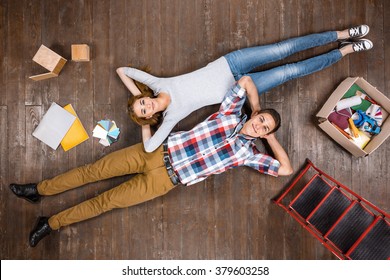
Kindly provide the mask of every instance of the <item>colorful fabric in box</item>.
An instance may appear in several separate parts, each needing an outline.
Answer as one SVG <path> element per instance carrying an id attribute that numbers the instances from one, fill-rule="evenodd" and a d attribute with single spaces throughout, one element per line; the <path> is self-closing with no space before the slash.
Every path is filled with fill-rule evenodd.
<path id="1" fill-rule="evenodd" d="M 372 118 L 376 121 L 378 126 L 381 126 L 383 120 L 383 116 L 382 111 L 380 106 L 375 104 L 373 104 L 366 110 L 366 114 Z"/>
<path id="2" fill-rule="evenodd" d="M 358 110 L 353 114 L 352 118 L 354 123 L 359 129 L 359 130 L 367 132 L 372 134 L 376 134 L 380 133 L 380 128 L 375 120 L 369 116 L 364 112 L 360 110 Z"/>
<path id="3" fill-rule="evenodd" d="M 362 88 L 355 84 L 353 84 L 350 88 L 344 95 L 342 99 L 351 97 L 355 96 L 357 91 L 359 91 L 365 94 L 366 94 L 364 90 Z M 370 107 L 372 103 L 367 100 L 363 99 L 361 104 L 354 106 L 350 107 L 355 111 L 360 110 L 365 111 Z"/>
<path id="4" fill-rule="evenodd" d="M 339 127 L 344 130 L 348 128 L 349 126 L 348 120 L 351 116 L 352 114 L 350 109 L 348 108 L 346 109 L 344 109 L 337 112 L 337 111 L 332 112 L 328 117 L 328 120 L 332 123 L 336 124 Z"/>

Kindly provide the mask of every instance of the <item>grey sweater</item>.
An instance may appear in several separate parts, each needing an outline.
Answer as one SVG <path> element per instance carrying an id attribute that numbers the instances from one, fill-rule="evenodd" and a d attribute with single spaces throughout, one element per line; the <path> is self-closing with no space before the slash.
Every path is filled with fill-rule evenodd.
<path id="1" fill-rule="evenodd" d="M 158 148 L 167 137 L 175 125 L 181 120 L 197 109 L 209 105 L 221 103 L 225 95 L 235 82 L 233 75 L 225 58 L 221 57 L 204 67 L 193 72 L 178 76 L 166 78 L 162 78 L 156 77 L 142 71 L 132 68 L 127 67 L 124 72 L 127 76 L 148 86 L 153 90 L 155 97 L 161 92 L 169 94 L 171 99 L 171 103 L 163 113 L 163 121 L 161 125 L 154 135 L 149 140 L 144 142 L 144 147 L 147 152 L 151 152 Z"/>

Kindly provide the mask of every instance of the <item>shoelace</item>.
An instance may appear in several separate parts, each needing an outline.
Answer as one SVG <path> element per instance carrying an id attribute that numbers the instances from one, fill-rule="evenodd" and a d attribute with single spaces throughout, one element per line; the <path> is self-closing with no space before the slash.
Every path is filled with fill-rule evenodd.
<path id="1" fill-rule="evenodd" d="M 351 28 L 350 31 L 350 36 L 353 37 L 358 36 L 362 33 L 360 29 L 360 27 L 353 27 L 355 28 Z"/>
<path id="2" fill-rule="evenodd" d="M 365 50 L 366 48 L 364 44 L 364 42 L 359 42 L 361 43 L 354 43 L 353 46 L 354 51 L 356 52 Z"/>

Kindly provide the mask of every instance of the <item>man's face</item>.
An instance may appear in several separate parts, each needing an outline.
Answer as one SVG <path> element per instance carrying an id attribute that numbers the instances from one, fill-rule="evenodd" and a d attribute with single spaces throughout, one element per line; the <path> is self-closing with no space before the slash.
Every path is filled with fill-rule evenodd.
<path id="1" fill-rule="evenodd" d="M 272 116 L 270 114 L 266 113 L 255 113 L 244 125 L 242 132 L 247 135 L 253 137 L 260 138 L 264 136 L 270 132 L 274 129 L 276 125 L 274 120 Z"/>

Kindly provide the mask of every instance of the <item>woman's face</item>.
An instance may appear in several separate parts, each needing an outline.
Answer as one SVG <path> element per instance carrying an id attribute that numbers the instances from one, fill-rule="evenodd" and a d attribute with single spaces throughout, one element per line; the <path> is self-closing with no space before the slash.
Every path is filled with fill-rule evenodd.
<path id="1" fill-rule="evenodd" d="M 141 118 L 145 118 L 147 119 L 153 116 L 157 112 L 157 105 L 158 105 L 155 99 L 153 98 L 147 97 L 146 97 L 136 100 L 133 106 L 133 110 L 136 115 Z"/>

